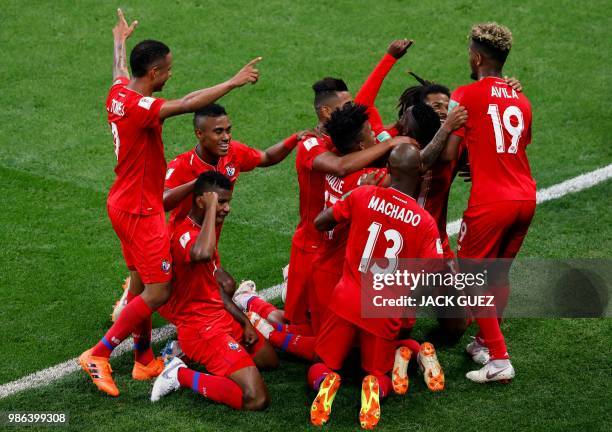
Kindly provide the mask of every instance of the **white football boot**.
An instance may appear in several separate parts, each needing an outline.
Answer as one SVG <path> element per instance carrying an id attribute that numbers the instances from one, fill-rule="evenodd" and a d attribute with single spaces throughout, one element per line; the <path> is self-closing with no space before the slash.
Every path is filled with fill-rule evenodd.
<path id="1" fill-rule="evenodd" d="M 438 360 L 435 348 L 430 342 L 424 342 L 421 346 L 421 348 L 417 356 L 417 361 L 423 374 L 425 382 L 429 389 L 435 392 L 444 390 L 445 386 L 445 378 L 443 370 Z"/>
<path id="2" fill-rule="evenodd" d="M 111 317 L 112 322 L 116 322 L 120 314 L 124 308 L 127 304 L 127 297 L 129 289 L 130 278 L 129 276 L 124 280 L 124 284 L 122 286 L 123 291 L 122 295 L 119 300 L 115 303 Z"/>
<path id="3" fill-rule="evenodd" d="M 273 326 L 265 319 L 255 312 L 249 312 L 246 314 L 252 325 L 267 339 L 269 339 L 271 333 L 275 330 Z"/>
<path id="4" fill-rule="evenodd" d="M 491 360 L 479 370 L 471 371 L 466 374 L 466 377 L 472 381 L 479 383 L 498 382 L 507 383 L 515 377 L 515 371 L 509 359 L 503 359 L 501 360 Z"/>
<path id="5" fill-rule="evenodd" d="M 233 296 L 233 301 L 242 311 L 247 312 L 247 306 L 248 302 L 256 293 L 256 285 L 252 280 L 247 280 L 241 282 L 239 286 L 236 290 Z"/>
<path id="6" fill-rule="evenodd" d="M 487 364 L 490 360 L 489 349 L 484 345 L 480 343 L 478 338 L 474 338 L 473 341 L 466 346 L 466 352 L 471 356 L 473 361 L 476 363 L 483 365 Z"/>
<path id="7" fill-rule="evenodd" d="M 151 395 L 151 402 L 157 402 L 162 397 L 180 388 L 180 384 L 178 380 L 178 370 L 181 368 L 187 367 L 182 360 L 175 356 L 165 367 L 160 375 L 156 379 L 154 383 Z"/>
<path id="8" fill-rule="evenodd" d="M 287 289 L 287 282 L 288 278 L 289 264 L 282 268 L 283 280 L 284 280 L 282 284 L 281 285 L 281 299 L 283 303 L 286 301 Z"/>

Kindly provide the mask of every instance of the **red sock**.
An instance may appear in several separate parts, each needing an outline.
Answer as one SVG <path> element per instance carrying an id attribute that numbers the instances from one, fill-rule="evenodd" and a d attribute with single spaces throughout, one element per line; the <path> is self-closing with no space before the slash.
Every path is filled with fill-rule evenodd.
<path id="1" fill-rule="evenodd" d="M 477 317 L 476 320 L 480 328 L 478 336 L 482 338 L 489 351 L 490 357 L 492 360 L 501 359 L 508 359 L 509 357 L 503 334 L 502 334 L 497 317 Z"/>
<path id="2" fill-rule="evenodd" d="M 255 312 L 263 318 L 268 318 L 269 314 L 277 310 L 277 308 L 271 304 L 267 302 L 260 297 L 255 295 L 249 299 L 247 303 L 247 310 L 250 311 Z"/>
<path id="3" fill-rule="evenodd" d="M 133 337 L 135 361 L 147 366 L 155 357 L 151 348 L 151 336 L 152 324 L 151 315 L 148 318 L 144 320 L 138 328 L 137 331 L 132 334 Z"/>
<path id="4" fill-rule="evenodd" d="M 392 387 L 392 383 L 391 378 L 387 375 L 373 375 L 378 379 L 379 385 L 379 396 L 382 400 L 382 398 L 386 398 L 391 392 Z"/>
<path id="5" fill-rule="evenodd" d="M 141 296 L 138 296 L 125 306 L 118 319 L 110 328 L 102 339 L 92 350 L 92 355 L 102 357 L 108 358 L 114 349 L 119 344 L 146 319 L 150 317 L 153 311 L 149 307 L 144 301 Z"/>
<path id="6" fill-rule="evenodd" d="M 277 331 L 289 333 L 298 334 L 302 336 L 314 336 L 311 326 L 308 324 L 272 324 Z"/>
<path id="7" fill-rule="evenodd" d="M 315 363 L 309 368 L 308 373 L 307 380 L 308 378 L 308 384 L 313 390 L 318 391 L 321 383 L 324 379 L 326 375 L 333 371 L 323 363 Z"/>
<path id="8" fill-rule="evenodd" d="M 400 340 L 396 343 L 398 348 L 401 346 L 405 346 L 410 349 L 412 353 L 412 357 L 410 357 L 414 359 L 416 355 L 420 350 L 420 345 L 416 340 L 412 339 L 402 339 L 404 340 Z"/>
<path id="9" fill-rule="evenodd" d="M 239 411 L 242 407 L 243 392 L 239 385 L 230 379 L 225 377 L 211 375 L 195 371 L 186 367 L 183 367 L 178 369 L 178 380 L 181 386 L 186 388 L 190 388 L 194 391 L 213 401 L 224 404 Z"/>
<path id="10" fill-rule="evenodd" d="M 269 341 L 271 345 L 283 351 L 285 351 L 300 358 L 312 361 L 314 358 L 315 352 L 314 352 L 316 337 L 302 336 L 284 332 L 274 331 L 270 333 Z"/>

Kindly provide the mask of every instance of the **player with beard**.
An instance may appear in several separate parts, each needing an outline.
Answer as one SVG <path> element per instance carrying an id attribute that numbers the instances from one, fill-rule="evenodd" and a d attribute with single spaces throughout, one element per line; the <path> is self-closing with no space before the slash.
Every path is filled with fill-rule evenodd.
<path id="1" fill-rule="evenodd" d="M 531 173 L 525 147 L 531 142 L 531 127 L 532 113 L 530 103 L 523 93 L 516 92 L 502 78 L 502 70 L 512 45 L 512 35 L 509 29 L 496 23 L 486 23 L 473 26 L 470 33 L 469 58 L 471 77 L 477 82 L 457 88 L 451 96 L 450 108 L 458 104 L 466 106 L 470 117 L 464 128 L 456 131 L 449 141 L 444 155 L 447 160 L 456 160 L 461 141 L 467 148 L 472 176 L 472 185 L 467 208 L 464 213 L 458 240 L 458 256 L 467 270 L 483 271 L 480 265 L 474 269 L 468 264 L 472 260 L 501 258 L 510 263 L 519 251 L 533 217 L 536 205 L 536 185 Z M 475 314 L 480 331 L 476 339 L 466 349 L 475 361 L 486 364 L 480 369 L 466 374 L 468 379 L 481 383 L 495 381 L 507 382 L 516 375 L 510 360 L 498 318 L 482 314 L 476 309 Z M 497 317 L 501 318 L 509 290 L 508 275 L 510 264 L 505 269 L 489 279 L 489 287 L 496 296 Z"/>
<path id="2" fill-rule="evenodd" d="M 127 24 L 122 12 L 118 10 L 118 22 L 114 28 L 114 57 L 113 80 L 106 103 L 109 124 L 113 138 L 117 164 L 115 168 L 116 178 L 110 190 L 107 202 L 109 218 L 120 241 L 126 264 L 130 271 L 130 301 L 119 318 L 94 347 L 80 355 L 79 363 L 100 390 L 112 396 L 119 396 L 119 391 L 113 380 L 109 359 L 112 352 L 130 333 L 134 332 L 135 362 L 131 377 L 138 380 L 151 379 L 161 373 L 162 363 L 154 358 L 150 345 L 151 331 L 151 314 L 165 302 L 170 295 L 171 263 L 169 235 L 166 228 L 163 201 L 163 184 L 166 167 L 162 137 L 162 127 L 165 119 L 185 113 L 193 112 L 213 102 L 234 89 L 258 80 L 258 72 L 255 66 L 260 58 L 251 61 L 231 79 L 214 87 L 198 90 L 176 100 L 168 100 L 152 97 L 153 93 L 161 91 L 170 77 L 173 58 L 169 48 L 160 41 L 146 40 L 135 45 L 130 55 L 131 79 L 127 68 L 125 43 L 138 23 Z"/>

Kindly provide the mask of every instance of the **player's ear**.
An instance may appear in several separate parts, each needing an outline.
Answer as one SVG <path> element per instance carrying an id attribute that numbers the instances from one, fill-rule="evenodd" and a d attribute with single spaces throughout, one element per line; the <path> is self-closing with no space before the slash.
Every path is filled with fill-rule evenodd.
<path id="1" fill-rule="evenodd" d="M 204 196 L 203 195 L 199 195 L 201 196 L 196 197 L 195 204 L 196 202 L 197 207 L 201 209 L 205 208 Z"/>

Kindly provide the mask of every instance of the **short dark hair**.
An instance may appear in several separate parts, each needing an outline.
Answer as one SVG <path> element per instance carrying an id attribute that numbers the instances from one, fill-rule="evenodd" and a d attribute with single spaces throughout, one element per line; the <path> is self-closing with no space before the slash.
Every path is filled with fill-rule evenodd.
<path id="1" fill-rule="evenodd" d="M 194 113 L 193 123 L 195 128 L 197 129 L 197 124 L 199 119 L 205 117 L 212 117 L 214 118 L 228 115 L 224 107 L 216 103 L 212 103 L 201 108 Z"/>
<path id="2" fill-rule="evenodd" d="M 411 86 L 406 89 L 399 98 L 397 106 L 398 110 L 398 119 L 402 117 L 407 108 L 420 102 L 425 102 L 426 97 L 430 94 L 441 93 L 447 95 L 450 99 L 450 90 L 445 86 L 422 78 L 413 72 L 409 72 L 419 83 L 420 85 Z"/>
<path id="3" fill-rule="evenodd" d="M 364 124 L 368 121 L 367 106 L 351 103 L 343 106 L 333 111 L 330 118 L 325 124 L 325 128 L 337 150 L 343 155 L 349 153 L 355 149 L 360 138 Z"/>
<path id="4" fill-rule="evenodd" d="M 445 94 L 449 99 L 451 94 L 449 88 L 443 85 L 435 83 L 433 83 L 426 86 L 422 87 L 420 94 L 420 102 L 424 102 L 427 96 L 431 94 Z"/>
<path id="5" fill-rule="evenodd" d="M 164 59 L 170 51 L 169 47 L 160 41 L 152 40 L 145 40 L 138 43 L 132 50 L 130 56 L 130 65 L 132 73 L 135 77 L 143 77 L 154 64 L 159 61 Z"/>
<path id="6" fill-rule="evenodd" d="M 344 92 L 349 90 L 345 82 L 341 79 L 330 77 L 326 77 L 313 84 L 312 88 L 315 94 L 314 101 L 315 108 L 318 109 L 329 100 L 330 97 L 335 97 L 337 92 Z"/>
<path id="7" fill-rule="evenodd" d="M 418 127 L 416 131 L 412 131 L 413 138 L 415 138 L 419 144 L 424 147 L 430 142 L 440 127 L 440 118 L 430 106 L 424 103 L 420 102 L 412 106 L 411 113 Z"/>
<path id="8" fill-rule="evenodd" d="M 193 194 L 193 203 L 195 203 L 195 199 L 200 196 L 205 192 L 209 192 L 216 188 L 221 189 L 228 190 L 232 190 L 232 184 L 230 179 L 224 175 L 216 171 L 207 171 L 199 175 L 194 185 Z"/>

